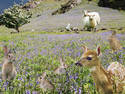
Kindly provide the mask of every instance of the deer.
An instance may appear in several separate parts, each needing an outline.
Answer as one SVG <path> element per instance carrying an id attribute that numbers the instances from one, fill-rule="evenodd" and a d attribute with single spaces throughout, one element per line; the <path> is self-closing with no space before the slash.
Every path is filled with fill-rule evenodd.
<path id="1" fill-rule="evenodd" d="M 2 79 L 4 80 L 8 80 L 9 81 L 14 79 L 16 75 L 17 74 L 16 69 L 14 65 L 15 57 L 10 51 L 11 50 L 8 50 L 7 46 L 5 46 L 3 47 L 4 51 L 4 55 L 5 55 L 3 60 L 2 71 Z"/>
<path id="2" fill-rule="evenodd" d="M 104 68 L 101 64 L 101 62 L 99 58 L 100 54 L 101 56 L 101 51 L 100 46 L 98 46 L 96 52 L 95 50 L 91 50 L 89 49 L 85 46 L 82 47 L 84 51 L 83 55 L 82 55 L 80 60 L 76 63 L 74 64 L 81 66 L 88 67 L 90 69 L 91 75 L 95 83 L 96 89 L 98 93 L 99 91 L 99 94 L 115 94 L 115 93 L 117 94 L 114 89 L 115 81 L 113 79 L 112 74 L 113 76 L 113 72 L 111 72 L 113 71 L 109 72 L 105 69 Z M 121 90 L 123 90 L 123 86 L 120 88 L 122 88 Z M 121 70 L 116 69 L 119 71 Z M 111 73 L 112 75 L 110 75 Z M 123 91 L 119 91 L 121 92 Z M 110 68 L 109 69 L 110 71 Z"/>
<path id="3" fill-rule="evenodd" d="M 122 47 L 119 40 L 117 39 L 116 35 L 116 31 L 112 31 L 112 35 L 108 37 L 109 44 L 111 49 L 112 49 L 112 52 L 115 52 L 121 49 L 122 49 Z"/>
<path id="4" fill-rule="evenodd" d="M 114 79 L 115 84 L 115 88 L 116 90 L 114 91 L 119 92 L 121 92 L 119 93 L 125 94 L 125 93 L 121 93 L 124 92 L 125 92 L 125 67 L 123 65 L 116 61 L 117 62 L 113 62 L 108 66 L 107 70 L 110 75 L 112 75 L 113 78 L 110 79 Z"/>

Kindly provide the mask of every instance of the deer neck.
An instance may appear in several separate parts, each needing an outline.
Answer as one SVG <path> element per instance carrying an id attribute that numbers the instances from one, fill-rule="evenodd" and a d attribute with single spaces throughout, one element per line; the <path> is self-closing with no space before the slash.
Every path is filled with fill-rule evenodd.
<path id="1" fill-rule="evenodd" d="M 91 74 L 96 85 L 96 88 L 99 89 L 99 93 L 100 91 L 100 89 L 102 93 L 99 94 L 113 94 L 113 92 L 112 81 L 107 72 L 103 67 L 99 61 L 98 63 L 100 64 L 97 66 L 95 66 L 95 70 L 91 72 Z"/>
<path id="2" fill-rule="evenodd" d="M 96 83 L 101 84 L 102 82 L 105 83 L 109 83 L 111 85 L 112 82 L 111 81 L 110 77 L 109 77 L 107 72 L 101 64 L 99 60 L 98 63 L 99 64 L 91 69 L 93 69 L 92 72 L 90 68 L 91 74 L 95 82 Z"/>
<path id="3" fill-rule="evenodd" d="M 104 76 L 105 79 L 105 76 L 107 80 L 107 75 L 106 71 L 101 64 L 100 61 L 97 61 L 98 64 L 90 69 L 92 75 L 95 80 L 97 78 L 98 81 L 99 79 L 102 80 L 100 79 L 102 75 L 103 76 Z"/>

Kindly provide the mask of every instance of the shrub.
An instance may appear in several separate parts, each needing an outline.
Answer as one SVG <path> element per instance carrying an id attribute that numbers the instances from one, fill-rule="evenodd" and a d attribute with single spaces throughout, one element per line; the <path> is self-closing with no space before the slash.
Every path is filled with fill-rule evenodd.
<path id="1" fill-rule="evenodd" d="M 19 5 L 16 4 L 12 7 L 4 10 L 4 13 L 0 15 L 0 25 L 4 25 L 9 28 L 13 28 L 18 32 L 20 32 L 19 27 L 29 22 L 29 18 L 31 18 L 32 14 L 31 13 L 27 11 L 22 9 Z"/>
<path id="2" fill-rule="evenodd" d="M 105 7 L 109 7 L 117 9 L 121 9 L 125 10 L 125 6 L 124 8 L 125 4 L 125 0 L 99 0 L 98 5 L 101 6 Z"/>

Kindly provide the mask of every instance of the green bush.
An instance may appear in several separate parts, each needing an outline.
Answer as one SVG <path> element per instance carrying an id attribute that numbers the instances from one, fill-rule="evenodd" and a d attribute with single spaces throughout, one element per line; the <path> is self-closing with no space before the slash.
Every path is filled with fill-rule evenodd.
<path id="1" fill-rule="evenodd" d="M 124 8 L 125 4 L 125 0 L 99 0 L 98 5 L 100 6 L 107 7 L 111 7 L 112 8 L 125 10 L 125 6 Z"/>
<path id="2" fill-rule="evenodd" d="M 4 25 L 9 28 L 14 28 L 14 29 L 18 31 L 16 32 L 20 32 L 19 27 L 29 22 L 29 18 L 31 18 L 32 14 L 31 13 L 27 11 L 22 9 L 19 5 L 16 4 L 12 7 L 4 10 L 4 13 L 0 15 L 0 25 Z"/>

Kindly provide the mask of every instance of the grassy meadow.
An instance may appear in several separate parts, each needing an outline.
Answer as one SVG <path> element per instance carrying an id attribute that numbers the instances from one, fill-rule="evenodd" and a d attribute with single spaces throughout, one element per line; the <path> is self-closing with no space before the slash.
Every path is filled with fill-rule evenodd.
<path id="1" fill-rule="evenodd" d="M 92 78 L 91 78 L 89 70 L 86 68 L 81 68 L 73 65 L 76 61 L 77 62 L 84 51 L 82 49 L 82 45 L 86 45 L 87 46 L 91 49 L 96 49 L 97 45 L 100 45 L 102 54 L 100 57 L 102 64 L 106 69 L 110 62 L 117 61 L 125 65 L 125 49 L 121 50 L 116 53 L 111 53 L 107 39 L 107 37 L 111 34 L 110 30 L 109 32 L 99 32 L 95 33 L 89 32 L 80 32 L 79 34 L 73 33 L 58 33 L 54 32 L 50 34 L 51 33 L 37 32 L 23 32 L 19 34 L 10 34 L 9 29 L 8 29 L 4 27 L 0 27 L 0 34 L 1 32 L 0 40 L 1 44 L 0 49 L 1 54 L 0 57 L 1 62 L 4 55 L 3 50 L 3 44 L 6 44 L 13 52 L 16 58 L 16 60 L 15 65 L 18 73 L 15 80 L 12 81 L 11 85 L 7 84 L 7 82 L 0 81 L 0 90 L 1 92 L 5 92 L 5 94 L 39 94 L 39 92 L 42 92 L 48 94 L 52 94 L 52 92 L 55 94 L 84 94 L 88 93 L 91 94 L 96 94 L 95 85 Z M 52 82 L 55 87 L 53 91 L 50 91 L 44 92 L 39 88 L 39 84 L 37 80 L 38 78 L 43 72 L 47 72 L 47 74 L 46 79 L 47 79 L 51 82 Z M 59 61 L 59 57 L 61 57 L 64 59 L 65 63 L 69 65 L 69 69 L 66 69 L 66 73 L 62 75 L 56 75 L 53 73 L 54 69 L 58 67 L 60 65 Z M 116 35 L 120 40 L 121 44 L 125 47 L 125 35 L 124 33 L 120 33 Z M 1 65 L 2 67 L 2 62 Z"/>

